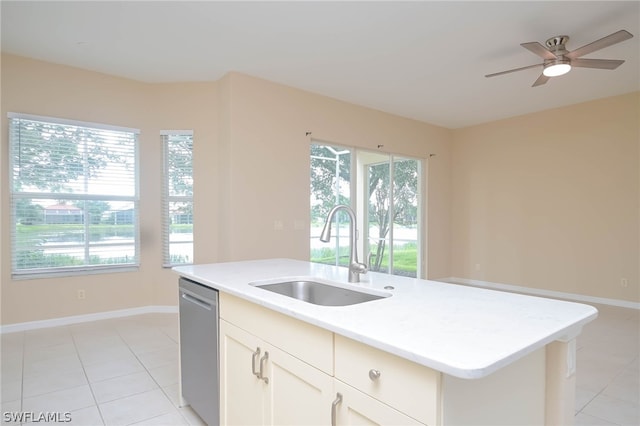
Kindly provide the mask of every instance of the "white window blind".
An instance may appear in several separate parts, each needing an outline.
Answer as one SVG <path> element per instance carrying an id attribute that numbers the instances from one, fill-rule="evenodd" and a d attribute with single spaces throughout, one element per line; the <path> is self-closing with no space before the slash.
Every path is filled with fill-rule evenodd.
<path id="1" fill-rule="evenodd" d="M 35 276 L 99 272 L 108 270 L 137 267 L 139 262 L 138 195 L 138 163 L 137 144 L 138 130 L 55 118 L 9 113 L 9 126 L 12 238 L 12 273 L 14 277 L 31 277 Z"/>
<path id="2" fill-rule="evenodd" d="M 164 162 L 163 187 L 163 266 L 168 267 L 175 265 L 193 263 L 193 163 L 192 159 L 193 151 L 193 132 L 184 130 L 161 131 Z"/>

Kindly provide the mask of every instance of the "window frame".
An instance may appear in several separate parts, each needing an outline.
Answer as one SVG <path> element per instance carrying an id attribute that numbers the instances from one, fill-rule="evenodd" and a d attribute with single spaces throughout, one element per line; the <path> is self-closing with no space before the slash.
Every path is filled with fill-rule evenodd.
<path id="1" fill-rule="evenodd" d="M 367 169 L 372 163 L 368 163 L 367 158 L 373 156 L 383 156 L 387 158 L 383 161 L 389 165 L 389 176 L 395 178 L 395 166 L 398 161 L 417 161 L 417 186 L 416 190 L 418 214 L 416 218 L 417 231 L 416 250 L 416 277 L 421 278 L 426 276 L 426 270 L 424 256 L 426 250 L 425 246 L 426 202 L 424 188 L 426 188 L 426 159 L 415 156 L 350 147 L 320 140 L 310 139 L 310 151 L 312 146 L 330 147 L 334 151 L 338 149 L 350 154 L 350 168 L 349 191 L 350 195 L 349 206 L 354 210 L 358 223 L 359 238 L 357 240 L 357 249 L 361 256 L 360 261 L 369 264 L 367 252 L 371 245 L 372 238 L 369 234 L 369 212 L 368 199 L 369 195 L 366 189 L 369 183 Z M 388 252 L 389 266 L 387 271 L 378 271 L 381 273 L 393 275 L 403 275 L 396 272 L 394 257 L 394 243 L 399 240 L 394 239 L 394 231 L 395 225 L 391 223 L 386 239 L 389 246 Z M 345 262 L 340 262 L 340 249 L 346 248 L 340 245 L 340 241 L 335 234 L 331 242 L 324 247 L 335 250 L 335 259 L 331 264 L 338 266 L 346 266 Z M 317 237 L 313 232 L 313 225 L 312 223 L 310 238 L 310 261 L 324 263 L 313 259 L 314 254 L 323 249 L 314 246 L 312 240 Z M 388 213 L 393 216 L 395 206 L 392 201 Z M 393 184 L 390 188 L 391 202 L 393 199 Z M 323 159 L 310 154 L 310 163 L 314 158 Z M 334 222 L 334 233 L 340 228 Z M 334 220 L 342 220 L 339 213 Z M 310 218 L 314 218 L 313 211 Z"/>
<path id="2" fill-rule="evenodd" d="M 8 120 L 9 180 L 9 187 L 11 234 L 10 252 L 11 260 L 11 277 L 16 280 L 70 276 L 132 271 L 138 271 L 140 263 L 139 189 L 139 129 L 111 125 L 102 123 L 90 122 L 29 114 L 9 112 L 7 116 Z M 63 192 L 32 190 L 16 190 L 16 180 L 20 181 L 15 174 L 16 167 L 15 156 L 16 151 L 22 153 L 15 145 L 21 140 L 14 140 L 13 130 L 14 120 L 36 121 L 53 125 L 69 126 L 101 131 L 130 133 L 132 137 L 133 191 L 133 195 L 119 195 L 104 193 Z M 84 252 L 84 264 L 69 266 L 36 266 L 29 268 L 18 268 L 18 244 L 17 227 L 18 216 L 16 211 L 17 203 L 21 199 L 61 201 L 107 201 L 131 203 L 133 232 L 133 252 L 132 261 L 124 263 L 94 264 L 88 263 L 90 258 L 91 238 L 87 237 L 91 223 L 87 220 L 89 213 L 84 209 L 83 214 L 83 242 L 78 245 Z M 88 179 L 85 175 L 83 179 L 86 185 Z M 82 167 L 87 167 L 84 161 Z"/>

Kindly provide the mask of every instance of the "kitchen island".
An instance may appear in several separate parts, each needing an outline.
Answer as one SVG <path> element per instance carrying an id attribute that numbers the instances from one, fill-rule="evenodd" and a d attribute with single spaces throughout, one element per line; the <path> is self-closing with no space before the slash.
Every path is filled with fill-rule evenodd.
<path id="1" fill-rule="evenodd" d="M 357 284 L 347 284 L 347 269 L 287 259 L 264 260 L 175 267 L 177 274 L 220 291 L 221 424 L 249 421 L 264 424 L 276 424 L 301 420 L 315 424 L 348 424 L 362 422 L 421 424 L 569 424 L 573 423 L 575 382 L 575 339 L 584 325 L 598 316 L 595 308 L 581 304 L 370 272 Z M 321 306 L 265 290 L 255 285 L 285 280 L 312 279 L 387 296 L 376 300 L 345 306 Z M 247 356 L 249 374 L 246 380 L 236 377 L 243 365 L 242 356 Z M 256 406 L 246 408 L 247 393 L 255 394 Z M 314 384 L 307 395 L 295 382 Z M 292 417 L 297 411 L 310 416 L 303 419 Z M 287 408 L 293 401 L 300 409 Z M 245 417 L 254 410 L 257 418 Z"/>

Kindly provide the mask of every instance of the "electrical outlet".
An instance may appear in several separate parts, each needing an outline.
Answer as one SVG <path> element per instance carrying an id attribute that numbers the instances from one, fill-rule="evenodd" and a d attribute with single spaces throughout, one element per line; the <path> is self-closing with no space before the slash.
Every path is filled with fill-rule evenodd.
<path id="1" fill-rule="evenodd" d="M 77 299 L 80 300 L 84 300 L 86 298 L 85 291 L 84 289 L 81 289 L 77 290 Z"/>
<path id="2" fill-rule="evenodd" d="M 627 288 L 628 286 L 628 279 L 624 278 L 623 277 L 620 281 L 620 285 L 624 288 Z"/>
<path id="3" fill-rule="evenodd" d="M 478 263 L 475 264 L 475 269 L 476 271 L 480 271 L 481 267 L 482 266 Z"/>

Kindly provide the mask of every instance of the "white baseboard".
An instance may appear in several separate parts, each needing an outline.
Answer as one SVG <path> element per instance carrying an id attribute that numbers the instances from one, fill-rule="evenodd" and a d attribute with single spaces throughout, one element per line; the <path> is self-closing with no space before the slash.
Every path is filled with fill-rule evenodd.
<path id="1" fill-rule="evenodd" d="M 74 324 L 99 320 L 110 319 L 142 314 L 157 313 L 178 313 L 178 307 L 169 305 L 154 305 L 118 310 L 64 317 L 45 320 L 34 321 L 4 325 L 0 326 L 0 334 L 32 330 L 36 329 L 54 327 Z"/>
<path id="2" fill-rule="evenodd" d="M 630 301 L 597 297 L 592 296 L 541 289 L 492 282 L 454 277 L 448 277 L 436 280 L 456 284 L 461 284 L 490 289 L 513 292 L 545 297 L 582 302 L 601 304 L 640 310 L 640 303 Z"/>

